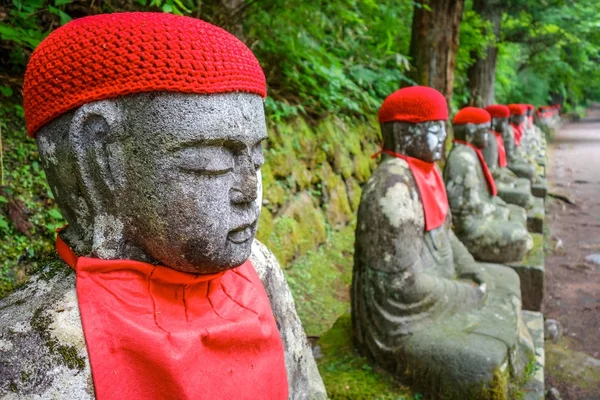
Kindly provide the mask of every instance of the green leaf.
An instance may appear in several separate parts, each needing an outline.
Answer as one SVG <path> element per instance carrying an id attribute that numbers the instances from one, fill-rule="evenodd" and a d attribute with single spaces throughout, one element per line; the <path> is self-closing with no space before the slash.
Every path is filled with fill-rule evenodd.
<path id="1" fill-rule="evenodd" d="M 55 0 L 54 3 L 54 5 L 58 7 L 59 6 L 63 5 L 70 4 L 74 1 L 72 0 Z"/>
<path id="2" fill-rule="evenodd" d="M 0 93 L 5 96 L 9 97 L 12 96 L 13 92 L 12 88 L 7 86 L 0 86 Z"/>
<path id="3" fill-rule="evenodd" d="M 53 208 L 49 210 L 48 213 L 49 216 L 55 219 L 63 219 L 62 214 L 55 208 Z"/>

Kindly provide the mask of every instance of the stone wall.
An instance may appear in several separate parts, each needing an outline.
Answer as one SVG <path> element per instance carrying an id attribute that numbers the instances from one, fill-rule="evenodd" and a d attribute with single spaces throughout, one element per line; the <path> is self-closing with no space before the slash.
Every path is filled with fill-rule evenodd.
<path id="1" fill-rule="evenodd" d="M 300 118 L 289 122 L 269 125 L 269 136 L 265 152 L 265 164 L 262 169 L 263 185 L 263 206 L 257 237 L 271 249 L 280 261 L 293 292 L 300 315 L 309 335 L 318 335 L 329 328 L 347 307 L 351 271 L 356 213 L 361 193 L 361 187 L 369 177 L 377 162 L 370 157 L 379 149 L 380 143 L 379 125 L 375 119 L 368 121 L 350 124 L 336 117 L 330 117 L 313 126 Z"/>

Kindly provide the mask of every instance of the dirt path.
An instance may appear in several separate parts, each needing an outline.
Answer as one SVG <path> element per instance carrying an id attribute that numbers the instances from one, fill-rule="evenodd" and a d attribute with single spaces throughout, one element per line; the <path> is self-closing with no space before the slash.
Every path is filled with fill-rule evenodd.
<path id="1" fill-rule="evenodd" d="M 548 175 L 551 192 L 566 194 L 575 201 L 574 205 L 555 199 L 549 200 L 547 219 L 550 231 L 552 251 L 546 258 L 547 286 L 544 308 L 545 317 L 558 320 L 564 331 L 564 338 L 558 343 L 546 342 L 547 366 L 547 388 L 554 387 L 558 388 L 564 400 L 600 399 L 600 265 L 585 260 L 588 255 L 597 254 L 600 262 L 600 104 L 589 110 L 587 119 L 564 125 L 550 146 L 549 157 L 551 161 Z"/>

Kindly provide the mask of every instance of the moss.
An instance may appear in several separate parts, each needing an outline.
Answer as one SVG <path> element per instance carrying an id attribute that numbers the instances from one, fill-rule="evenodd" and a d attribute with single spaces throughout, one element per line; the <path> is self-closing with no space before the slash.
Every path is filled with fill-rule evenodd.
<path id="1" fill-rule="evenodd" d="M 508 398 L 509 377 L 508 368 L 503 371 L 498 367 L 494 372 L 493 378 L 488 388 L 483 389 L 481 398 L 492 400 L 507 400 Z"/>
<path id="2" fill-rule="evenodd" d="M 72 369 L 76 369 L 80 371 L 85 367 L 85 362 L 84 358 L 80 357 L 76 348 L 72 346 L 68 346 L 60 345 L 58 341 L 50 335 L 49 327 L 52 322 L 52 318 L 41 307 L 36 309 L 30 322 L 31 328 L 39 334 L 51 354 L 58 354 L 61 358 L 63 364 Z"/>
<path id="3" fill-rule="evenodd" d="M 346 184 L 348 196 L 348 199 L 352 212 L 356 213 L 358 209 L 360 202 L 362 191 L 362 189 L 356 179 L 351 177 L 346 180 Z"/>
<path id="4" fill-rule="evenodd" d="M 531 235 L 533 239 L 533 247 L 527 255 L 524 258 L 521 264 L 528 266 L 544 266 L 544 234 L 537 234 L 533 233 Z"/>
<path id="5" fill-rule="evenodd" d="M 20 372 L 21 381 L 24 383 L 28 382 L 31 378 L 32 377 L 32 373 L 27 371 L 24 371 L 24 370 Z"/>
<path id="6" fill-rule="evenodd" d="M 365 358 L 358 355 L 352 343 L 351 315 L 347 313 L 339 318 L 331 330 L 321 337 L 318 343 L 324 356 L 317 362 L 330 399 L 387 399 L 391 400 L 406 399 L 416 399 L 422 396 L 413 396 L 409 388 L 403 386 L 394 380 L 392 376 L 372 366 Z"/>
<path id="7" fill-rule="evenodd" d="M 552 376 L 555 381 L 577 387 L 583 390 L 597 393 L 600 388 L 600 360 L 593 358 L 585 353 L 574 350 L 574 343 L 568 338 L 562 338 L 557 343 L 545 342 L 546 366 L 546 371 L 549 376 Z"/>
<path id="8" fill-rule="evenodd" d="M 272 213 L 270 211 L 267 207 L 263 207 L 259 219 L 258 225 L 257 236 L 256 234 L 257 239 L 264 243 L 268 243 L 273 232 L 275 228 L 274 225 Z"/>
<path id="9" fill-rule="evenodd" d="M 349 290 L 352 278 L 354 231 L 354 225 L 350 225 L 339 231 L 330 231 L 325 244 L 320 247 L 315 251 L 311 251 L 295 260 L 285 272 L 287 280 L 295 300 L 297 310 L 305 330 L 309 336 L 319 336 L 330 328 L 339 316 L 349 308 Z"/>
<path id="10" fill-rule="evenodd" d="M 59 346 L 57 349 L 58 354 L 60 354 L 66 366 L 72 369 L 76 369 L 81 371 L 85 366 L 85 360 L 79 356 L 76 348 L 72 346 Z"/>
<path id="11" fill-rule="evenodd" d="M 355 218 L 349 203 L 345 185 L 341 177 L 334 172 L 328 163 L 323 163 L 317 171 L 317 174 L 322 182 L 323 194 L 323 199 L 326 219 L 332 227 L 339 229 L 348 223 L 351 219 Z"/>
<path id="12" fill-rule="evenodd" d="M 294 256 L 295 251 L 294 249 L 294 245 L 297 241 L 296 233 L 297 231 L 297 222 L 291 217 L 284 216 L 276 219 L 274 222 L 274 231 L 266 242 L 268 246 L 277 258 L 284 270 Z"/>
<path id="13" fill-rule="evenodd" d="M 373 162 L 370 156 L 365 155 L 355 156 L 354 161 L 354 174 L 359 181 L 359 182 L 364 183 L 368 180 L 371 174 L 372 168 L 372 164 Z"/>

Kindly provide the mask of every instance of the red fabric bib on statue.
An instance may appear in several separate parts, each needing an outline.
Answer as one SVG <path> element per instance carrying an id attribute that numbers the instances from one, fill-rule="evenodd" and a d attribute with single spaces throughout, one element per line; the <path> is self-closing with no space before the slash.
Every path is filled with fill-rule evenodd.
<path id="1" fill-rule="evenodd" d="M 443 225 L 446 219 L 449 208 L 445 186 L 442 178 L 434 163 L 430 163 L 385 149 L 380 151 L 397 158 L 401 158 L 407 162 L 415 180 L 418 188 L 423 206 L 425 218 L 425 230 L 430 231 Z"/>
<path id="2" fill-rule="evenodd" d="M 457 143 L 469 147 L 474 150 L 478 158 L 483 171 L 484 176 L 486 180 L 488 186 L 489 192 L 492 196 L 497 196 L 497 188 L 493 177 L 485 161 L 482 151 L 470 143 L 460 140 L 455 139 L 452 143 Z"/>
<path id="3" fill-rule="evenodd" d="M 512 123 L 510 124 L 511 128 L 512 126 L 515 145 L 519 146 L 521 142 L 523 135 L 523 124 L 517 125 L 516 125 Z"/>
<path id="4" fill-rule="evenodd" d="M 283 347 L 266 292 L 250 261 L 236 268 L 212 275 L 198 275 L 179 272 L 169 268 L 131 260 L 106 260 L 76 256 L 58 236 L 56 246 L 59 254 L 76 272 L 76 290 L 97 399 L 157 400 L 172 399 L 269 399 L 288 400 L 288 390 Z"/>
<path id="5" fill-rule="evenodd" d="M 505 168 L 507 165 L 507 160 L 505 147 L 503 139 L 501 133 L 494 131 L 493 131 L 496 140 L 498 152 L 498 164 L 500 168 Z"/>

